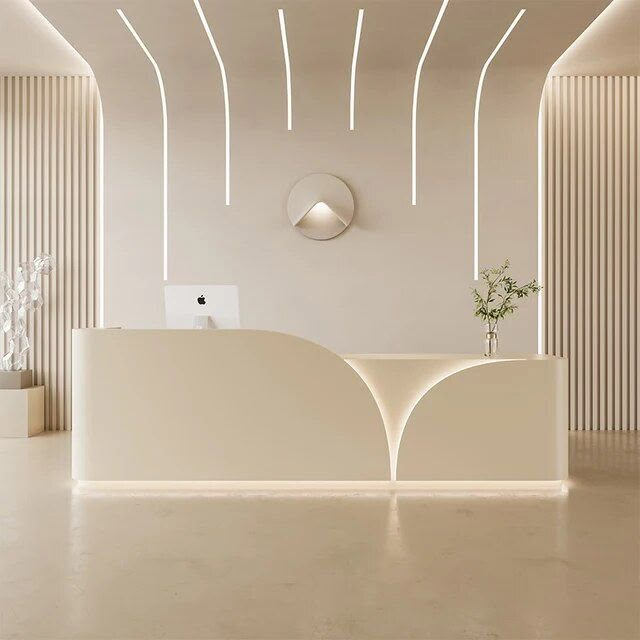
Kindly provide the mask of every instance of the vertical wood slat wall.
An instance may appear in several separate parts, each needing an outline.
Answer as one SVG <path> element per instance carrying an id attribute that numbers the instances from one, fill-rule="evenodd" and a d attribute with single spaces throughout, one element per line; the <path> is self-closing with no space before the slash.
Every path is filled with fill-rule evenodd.
<path id="1" fill-rule="evenodd" d="M 544 345 L 546 353 L 569 357 L 570 427 L 577 430 L 629 430 L 638 428 L 639 364 L 638 338 L 640 321 L 638 305 L 639 263 L 638 259 L 639 229 L 638 225 L 640 169 L 640 76 L 565 76 L 548 78 L 542 102 L 542 179 L 543 183 L 542 216 L 543 223 Z"/>
<path id="2" fill-rule="evenodd" d="M 97 326 L 99 317 L 99 258 L 100 104 L 96 83 L 92 77 L 68 76 L 1 76 L 0 81 L 0 269 L 14 276 L 17 265 L 43 252 L 52 254 L 56 260 L 56 270 L 41 280 L 45 305 L 29 319 L 29 336 L 32 344 L 29 365 L 34 371 L 36 384 L 46 386 L 45 421 L 47 430 L 71 429 L 71 328 Z M 4 353 L 5 341 L 3 334 L 1 346 Z"/>

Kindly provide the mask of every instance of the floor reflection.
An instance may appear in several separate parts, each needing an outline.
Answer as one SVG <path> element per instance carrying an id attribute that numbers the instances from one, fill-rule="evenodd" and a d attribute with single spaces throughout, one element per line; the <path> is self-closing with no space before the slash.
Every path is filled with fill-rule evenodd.
<path id="1" fill-rule="evenodd" d="M 571 488 L 566 496 L 389 493 L 301 493 L 75 493 L 68 481 L 68 437 L 53 434 L 23 442 L 0 442 L 2 571 L 0 637 L 255 638 L 361 637 L 514 638 L 638 638 L 638 440 L 636 434 L 571 434 Z"/>

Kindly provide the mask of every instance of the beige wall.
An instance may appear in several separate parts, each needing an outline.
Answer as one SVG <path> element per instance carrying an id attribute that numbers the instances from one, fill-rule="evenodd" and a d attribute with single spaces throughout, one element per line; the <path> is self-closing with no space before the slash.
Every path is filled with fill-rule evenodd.
<path id="1" fill-rule="evenodd" d="M 337 351 L 480 351 L 482 328 L 471 313 L 473 226 L 473 115 L 476 86 L 483 63 L 520 7 L 528 11 L 490 68 L 484 87 L 481 115 L 480 263 L 487 265 L 511 256 L 517 276 L 528 277 L 536 273 L 536 139 L 538 102 L 548 67 L 606 4 L 606 0 L 468 2 L 451 0 L 423 70 L 418 113 L 418 206 L 410 206 L 411 98 L 416 65 L 441 2 L 242 2 L 202 2 L 228 70 L 231 111 L 231 207 L 224 207 L 224 125 L 219 71 L 192 3 L 180 0 L 72 2 L 57 0 L 38 0 L 34 3 L 89 62 L 99 83 L 105 116 L 105 163 L 106 323 L 131 327 L 162 327 L 162 125 L 159 95 L 154 70 L 114 10 L 121 6 L 159 63 L 166 85 L 169 125 L 169 282 L 238 283 L 243 326 L 281 330 L 313 339 Z M 285 206 L 290 187 L 312 170 L 334 173 L 349 183 L 357 203 L 353 227 L 335 240 L 318 244 L 299 235 L 288 224 Z M 536 350 L 536 305 L 531 301 L 503 329 L 503 347 L 507 352 Z M 357 81 L 356 132 L 347 131 L 349 74 L 357 8 L 365 8 Z M 293 132 L 286 131 L 283 60 L 276 10 L 286 10 L 293 79 Z"/>
<path id="2" fill-rule="evenodd" d="M 33 315 L 29 325 L 29 337 L 32 344 L 28 366 L 34 369 L 36 384 L 46 384 L 45 423 L 47 429 L 70 429 L 71 345 L 71 328 L 97 326 L 99 310 L 99 118 L 99 101 L 95 80 L 86 76 L 1 76 L 0 81 L 0 270 L 14 274 L 18 265 L 44 252 L 54 254 L 57 270 L 41 279 L 45 306 Z M 4 352 L 4 334 L 0 334 L 0 349 Z"/>
<path id="3" fill-rule="evenodd" d="M 638 188 L 640 173 L 640 76 L 576 77 L 550 77 L 544 95 L 544 133 L 545 311 L 545 352 L 570 357 L 570 427 L 577 429 L 638 429 L 639 361 L 638 337 L 640 325 L 638 305 L 639 264 Z"/>

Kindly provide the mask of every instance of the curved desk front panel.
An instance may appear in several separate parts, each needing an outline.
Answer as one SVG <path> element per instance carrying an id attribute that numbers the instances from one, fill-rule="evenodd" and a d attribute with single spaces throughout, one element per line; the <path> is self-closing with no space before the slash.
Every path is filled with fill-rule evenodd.
<path id="1" fill-rule="evenodd" d="M 552 481 L 567 478 L 568 441 L 565 361 L 553 358 L 490 362 L 488 366 L 470 367 L 444 378 L 423 395 L 409 416 L 402 437 L 397 464 L 397 480 L 432 481 Z"/>
<path id="2" fill-rule="evenodd" d="M 118 330 L 75 330 L 73 337 L 73 391 L 72 476 L 81 481 L 161 481 L 286 482 L 377 483 L 388 487 L 390 482 L 559 482 L 567 477 L 567 364 L 565 359 L 541 356 L 518 356 L 488 359 L 477 355 L 367 355 L 341 357 L 307 340 L 268 331 Z"/>
<path id="3" fill-rule="evenodd" d="M 386 434 L 377 406 L 364 382 L 339 356 L 311 342 L 283 334 L 251 330 L 211 331 L 172 330 L 75 330 L 73 337 L 73 426 L 72 475 L 75 480 L 198 481 L 388 481 L 389 461 Z"/>
<path id="4" fill-rule="evenodd" d="M 567 359 L 548 356 L 509 356 L 497 358 L 461 354 L 349 355 L 346 360 L 366 382 L 376 400 L 384 421 L 389 443 L 392 479 L 402 482 L 556 482 L 566 479 L 568 456 L 568 424 Z"/>

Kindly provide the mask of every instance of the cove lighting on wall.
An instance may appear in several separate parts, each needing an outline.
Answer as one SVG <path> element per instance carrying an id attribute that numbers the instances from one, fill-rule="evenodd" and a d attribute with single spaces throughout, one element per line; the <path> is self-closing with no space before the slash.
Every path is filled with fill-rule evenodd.
<path id="1" fill-rule="evenodd" d="M 224 101 L 225 121 L 225 204 L 230 206 L 230 118 L 229 101 L 228 82 L 225 67 L 220 53 L 207 20 L 200 4 L 199 0 L 193 0 L 195 7 L 219 66 L 222 81 Z"/>
<path id="2" fill-rule="evenodd" d="M 350 130 L 354 130 L 355 126 L 355 96 L 356 74 L 357 62 L 359 50 L 363 18 L 364 14 L 364 9 L 359 9 L 357 20 L 351 69 L 350 94 Z"/>
<path id="3" fill-rule="evenodd" d="M 538 201 L 537 206 L 537 283 L 543 287 L 537 294 L 537 354 L 543 354 L 543 305 L 544 301 L 543 268 L 543 187 L 543 114 L 544 88 L 539 105 L 538 118 L 537 143 L 538 163 L 537 167 L 538 189 L 537 197 Z"/>
<path id="4" fill-rule="evenodd" d="M 525 12 L 526 10 L 522 8 L 516 16 L 499 41 L 484 64 L 480 74 L 477 88 L 474 115 L 474 217 L 473 221 L 474 235 L 473 264 L 474 280 L 478 280 L 479 276 L 479 164 L 479 111 L 484 79 L 491 63 Z"/>
<path id="5" fill-rule="evenodd" d="M 98 172 L 99 180 L 99 260 L 98 271 L 99 293 L 99 328 L 105 328 L 105 243 L 104 222 L 104 157 L 105 153 L 104 148 L 104 113 L 102 107 L 102 100 L 99 96 L 100 111 L 99 132 L 99 154 L 98 158 L 99 166 Z"/>
<path id="6" fill-rule="evenodd" d="M 287 129 L 292 131 L 292 105 L 291 82 L 291 74 L 289 53 L 286 28 L 284 10 L 282 9 L 278 9 L 278 14 L 281 36 L 285 66 L 286 78 L 287 114 Z"/>
<path id="7" fill-rule="evenodd" d="M 118 14 L 135 39 L 138 44 L 143 51 L 154 68 L 159 88 L 162 106 L 163 128 L 163 278 L 166 282 L 168 278 L 168 132 L 167 109 L 165 90 L 161 72 L 158 65 L 143 41 L 138 34 L 124 13 L 121 9 L 117 9 Z"/>
<path id="8" fill-rule="evenodd" d="M 417 189 L 416 185 L 417 181 L 417 158 L 416 146 L 417 142 L 417 105 L 421 72 L 428 53 L 448 4 L 449 0 L 443 0 L 418 63 L 415 76 L 414 85 L 412 107 L 412 191 L 411 202 L 414 207 L 417 202 Z"/>

